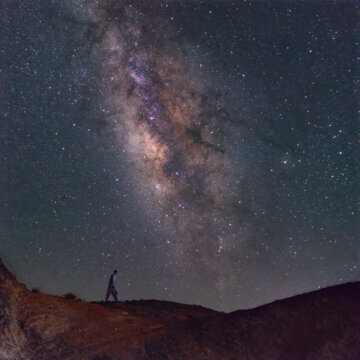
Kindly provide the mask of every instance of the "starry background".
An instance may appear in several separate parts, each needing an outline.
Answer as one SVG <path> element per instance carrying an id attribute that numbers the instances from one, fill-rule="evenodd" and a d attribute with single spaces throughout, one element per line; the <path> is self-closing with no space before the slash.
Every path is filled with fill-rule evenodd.
<path id="1" fill-rule="evenodd" d="M 0 10 L 2 21 L 1 93 L 0 254 L 10 268 L 27 287 L 59 295 L 69 291 L 86 300 L 104 299 L 109 274 L 116 268 L 119 272 L 116 285 L 121 299 L 155 298 L 202 305 L 226 311 L 252 307 L 277 299 L 331 285 L 360 279 L 360 248 L 356 210 L 359 188 L 356 182 L 359 174 L 358 151 L 359 22 L 358 7 L 355 2 L 153 1 L 76 1 L 16 1 L 2 2 Z"/>

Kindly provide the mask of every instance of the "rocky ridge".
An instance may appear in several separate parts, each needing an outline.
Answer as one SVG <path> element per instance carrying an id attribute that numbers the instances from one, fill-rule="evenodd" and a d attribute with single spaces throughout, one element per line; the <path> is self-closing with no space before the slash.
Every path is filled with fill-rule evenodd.
<path id="1" fill-rule="evenodd" d="M 133 301 L 114 303 L 91 303 L 44 294 L 31 292 L 12 275 L 0 259 L 0 360 L 47 360 L 51 359 L 68 360 L 248 360 L 324 360 L 360 360 L 360 282 L 344 284 L 281 300 L 254 309 L 223 313 L 200 307 L 153 300 Z"/>

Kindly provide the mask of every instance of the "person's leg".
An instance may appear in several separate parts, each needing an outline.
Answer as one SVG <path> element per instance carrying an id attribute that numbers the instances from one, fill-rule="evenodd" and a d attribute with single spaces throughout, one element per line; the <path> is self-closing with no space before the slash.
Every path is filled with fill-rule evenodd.
<path id="1" fill-rule="evenodd" d="M 110 296 L 112 296 L 115 300 L 114 293 L 114 287 L 111 287 L 109 290 Z"/>
<path id="2" fill-rule="evenodd" d="M 113 296 L 116 302 L 118 301 L 118 294 L 115 288 L 113 288 Z"/>
<path id="3" fill-rule="evenodd" d="M 107 302 L 109 298 L 110 294 L 110 288 L 108 287 L 106 294 L 105 302 Z"/>

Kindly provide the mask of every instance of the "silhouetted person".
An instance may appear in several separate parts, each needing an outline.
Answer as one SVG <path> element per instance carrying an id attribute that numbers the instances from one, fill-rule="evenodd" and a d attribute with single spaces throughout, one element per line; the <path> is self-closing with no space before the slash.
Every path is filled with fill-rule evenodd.
<path id="1" fill-rule="evenodd" d="M 114 285 L 115 277 L 116 273 L 117 275 L 117 270 L 114 270 L 114 271 L 109 280 L 108 288 L 107 290 L 106 297 L 105 301 L 108 301 L 110 295 L 112 295 L 115 301 L 118 301 L 117 294 L 117 292 Z"/>

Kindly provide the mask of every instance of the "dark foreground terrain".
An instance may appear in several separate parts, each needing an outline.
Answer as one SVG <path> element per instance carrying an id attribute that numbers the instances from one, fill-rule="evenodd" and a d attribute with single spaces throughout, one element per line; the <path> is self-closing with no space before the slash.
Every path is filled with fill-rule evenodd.
<path id="1" fill-rule="evenodd" d="M 237 311 L 225 314 L 200 307 L 152 300 L 146 301 L 133 301 L 114 304 L 91 303 L 28 291 L 6 268 L 0 259 L 0 360 L 48 360 L 52 359 L 81 360 L 203 360 L 304 360 L 308 359 L 355 360 L 360 359 L 360 282 L 336 286 L 278 301 L 250 310 Z"/>

